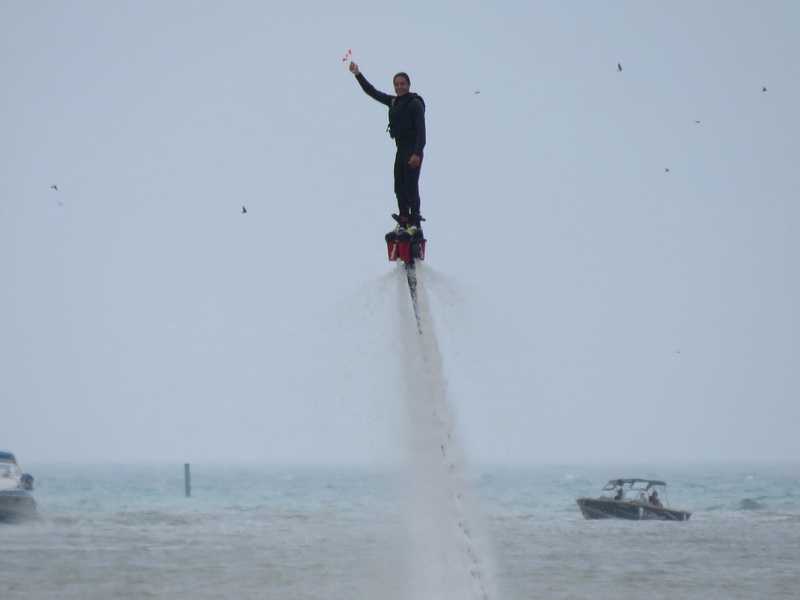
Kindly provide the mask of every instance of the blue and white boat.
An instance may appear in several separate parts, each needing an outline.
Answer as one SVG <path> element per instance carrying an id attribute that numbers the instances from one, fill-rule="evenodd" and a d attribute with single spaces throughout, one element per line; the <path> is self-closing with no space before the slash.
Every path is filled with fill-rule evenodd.
<path id="1" fill-rule="evenodd" d="M 610 518 L 632 520 L 647 520 L 688 521 L 691 515 L 689 511 L 665 507 L 666 495 L 666 482 L 662 481 L 636 478 L 623 479 L 611 479 L 601 490 L 605 492 L 614 492 L 613 496 L 605 495 L 595 498 L 582 497 L 577 499 L 577 503 L 585 519 L 606 519 Z"/>
<path id="2" fill-rule="evenodd" d="M 0 450 L 0 522 L 7 521 L 15 521 L 36 515 L 36 503 L 33 497 L 33 477 L 21 470 L 14 455 L 10 452 Z"/>

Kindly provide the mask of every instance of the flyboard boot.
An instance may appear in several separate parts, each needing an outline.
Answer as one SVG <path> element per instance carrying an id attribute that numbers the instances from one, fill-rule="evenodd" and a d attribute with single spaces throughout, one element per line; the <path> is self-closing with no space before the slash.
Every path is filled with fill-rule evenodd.
<path id="1" fill-rule="evenodd" d="M 420 223 L 426 220 L 419 214 L 411 212 L 413 213 L 409 217 L 409 224 L 406 229 L 407 233 L 411 236 L 411 251 L 412 259 L 425 260 L 426 240 Z"/>
<path id="2" fill-rule="evenodd" d="M 392 214 L 392 218 L 397 222 L 397 226 L 384 237 L 387 245 L 388 260 L 393 261 L 401 260 L 408 265 L 413 265 L 415 259 L 424 260 L 425 256 L 426 242 L 420 223 L 425 220 L 421 215 L 404 215 Z"/>

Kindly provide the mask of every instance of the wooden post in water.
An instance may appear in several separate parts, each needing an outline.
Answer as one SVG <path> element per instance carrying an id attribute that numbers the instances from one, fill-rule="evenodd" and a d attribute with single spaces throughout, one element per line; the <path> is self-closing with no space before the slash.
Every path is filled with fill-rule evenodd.
<path id="1" fill-rule="evenodd" d="M 187 498 L 191 496 L 191 483 L 190 464 L 185 462 L 184 467 L 185 493 L 185 495 Z"/>

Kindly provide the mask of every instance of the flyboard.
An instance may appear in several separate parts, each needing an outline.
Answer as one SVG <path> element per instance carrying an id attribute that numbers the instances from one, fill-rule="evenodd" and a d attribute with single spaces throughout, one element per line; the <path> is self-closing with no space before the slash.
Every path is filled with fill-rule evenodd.
<path id="1" fill-rule="evenodd" d="M 422 334 L 420 317 L 417 300 L 417 277 L 415 261 L 425 259 L 426 245 L 427 241 L 421 228 L 416 226 L 405 228 L 401 227 L 386 234 L 385 239 L 387 246 L 388 259 L 393 262 L 402 261 L 406 273 L 412 304 L 419 334 Z"/>

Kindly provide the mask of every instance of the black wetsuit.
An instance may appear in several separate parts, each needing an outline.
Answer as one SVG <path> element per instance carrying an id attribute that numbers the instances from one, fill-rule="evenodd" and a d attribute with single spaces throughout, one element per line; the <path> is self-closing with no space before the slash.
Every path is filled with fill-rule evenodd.
<path id="1" fill-rule="evenodd" d="M 374 99 L 389 107 L 389 134 L 394 138 L 397 148 L 394 166 L 394 190 L 397 197 L 399 216 L 408 218 L 413 222 L 418 219 L 420 212 L 419 179 L 426 137 L 424 116 L 425 110 L 424 100 L 413 92 L 399 97 L 376 90 L 360 72 L 356 77 L 363 91 Z M 412 154 L 417 154 L 420 158 L 420 166 L 416 168 L 409 167 L 408 162 Z"/>

